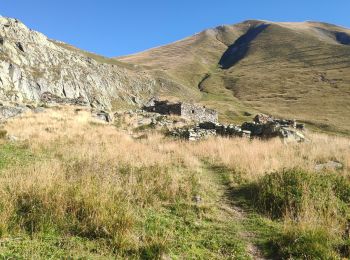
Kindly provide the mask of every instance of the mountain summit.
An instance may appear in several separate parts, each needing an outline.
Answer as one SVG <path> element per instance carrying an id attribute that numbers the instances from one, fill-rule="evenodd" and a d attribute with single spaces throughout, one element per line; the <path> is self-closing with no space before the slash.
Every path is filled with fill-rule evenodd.
<path id="1" fill-rule="evenodd" d="M 282 116 L 299 119 L 327 130 L 335 130 L 349 133 L 350 125 L 346 111 L 350 111 L 350 30 L 330 24 L 317 22 L 300 22 L 296 23 L 249 20 L 235 25 L 225 25 L 210 29 L 171 44 L 133 55 L 116 58 L 120 61 L 141 65 L 161 81 L 165 87 L 165 95 L 178 96 L 203 102 L 218 109 L 221 113 L 223 119 L 230 120 L 240 120 L 256 110 Z"/>

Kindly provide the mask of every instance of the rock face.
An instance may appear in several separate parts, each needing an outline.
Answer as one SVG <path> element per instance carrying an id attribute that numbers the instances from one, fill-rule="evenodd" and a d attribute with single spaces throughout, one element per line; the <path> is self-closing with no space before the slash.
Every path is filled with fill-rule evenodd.
<path id="1" fill-rule="evenodd" d="M 139 72 L 124 65 L 96 55 L 86 53 L 63 43 L 50 40 L 42 34 L 28 28 L 16 19 L 0 17 L 0 100 L 24 103 L 35 103 L 40 102 L 43 95 L 49 96 L 64 100 L 76 100 L 100 109 L 111 109 L 113 105 L 123 103 L 142 105 L 143 101 L 153 96 L 156 83 L 154 79 L 143 72 Z"/>

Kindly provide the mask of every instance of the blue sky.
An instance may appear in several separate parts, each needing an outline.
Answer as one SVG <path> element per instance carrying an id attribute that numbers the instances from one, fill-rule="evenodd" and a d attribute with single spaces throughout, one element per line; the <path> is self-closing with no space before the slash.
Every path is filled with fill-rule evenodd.
<path id="1" fill-rule="evenodd" d="M 74 45 L 80 48 L 107 56 L 119 56 L 138 52 L 153 47 L 170 43 L 208 28 L 223 24 L 231 24 L 250 19 L 260 19 L 276 21 L 303 21 L 307 20 L 322 21 L 350 27 L 350 0 L 251 0 L 247 1 L 223 0 L 143 0 L 20 0 L 1 0 L 0 7 L 0 15 L 18 18 L 28 26 L 45 34 L 51 38 L 60 40 Z"/>

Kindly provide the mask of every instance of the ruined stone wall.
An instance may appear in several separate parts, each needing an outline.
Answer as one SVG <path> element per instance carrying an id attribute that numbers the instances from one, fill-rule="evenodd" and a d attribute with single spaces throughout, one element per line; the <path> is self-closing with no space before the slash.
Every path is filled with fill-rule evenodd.
<path id="1" fill-rule="evenodd" d="M 206 107 L 201 106 L 193 105 L 195 104 L 182 103 L 181 106 L 181 116 L 186 118 L 200 122 L 218 122 L 218 114 L 215 110 L 204 108 Z"/>
<path id="2" fill-rule="evenodd" d="M 218 114 L 215 110 L 204 108 L 206 107 L 187 103 L 170 103 L 167 101 L 159 101 L 155 100 L 150 106 L 146 106 L 142 109 L 149 112 L 153 112 L 165 115 L 176 115 L 192 120 L 199 122 L 214 122 L 214 123 L 218 122 Z"/>
<path id="3" fill-rule="evenodd" d="M 153 111 L 151 112 L 155 112 L 157 113 L 167 115 L 181 115 L 181 105 L 180 103 L 170 104 L 166 102 L 157 102 L 153 108 Z"/>

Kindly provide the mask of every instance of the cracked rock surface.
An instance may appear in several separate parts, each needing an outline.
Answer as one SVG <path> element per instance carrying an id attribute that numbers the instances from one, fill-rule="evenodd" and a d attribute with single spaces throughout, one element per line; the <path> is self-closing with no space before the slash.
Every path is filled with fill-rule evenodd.
<path id="1" fill-rule="evenodd" d="M 153 96 L 156 83 L 154 79 L 142 71 L 138 71 L 125 64 L 82 51 L 64 43 L 48 39 L 45 35 L 30 29 L 16 19 L 0 17 L 0 100 L 9 102 L 32 103 L 40 102 L 42 93 L 51 93 L 56 96 L 68 99 L 79 99 L 94 107 L 102 109 L 110 109 L 117 104 L 126 104 L 141 105 L 146 100 Z"/>

